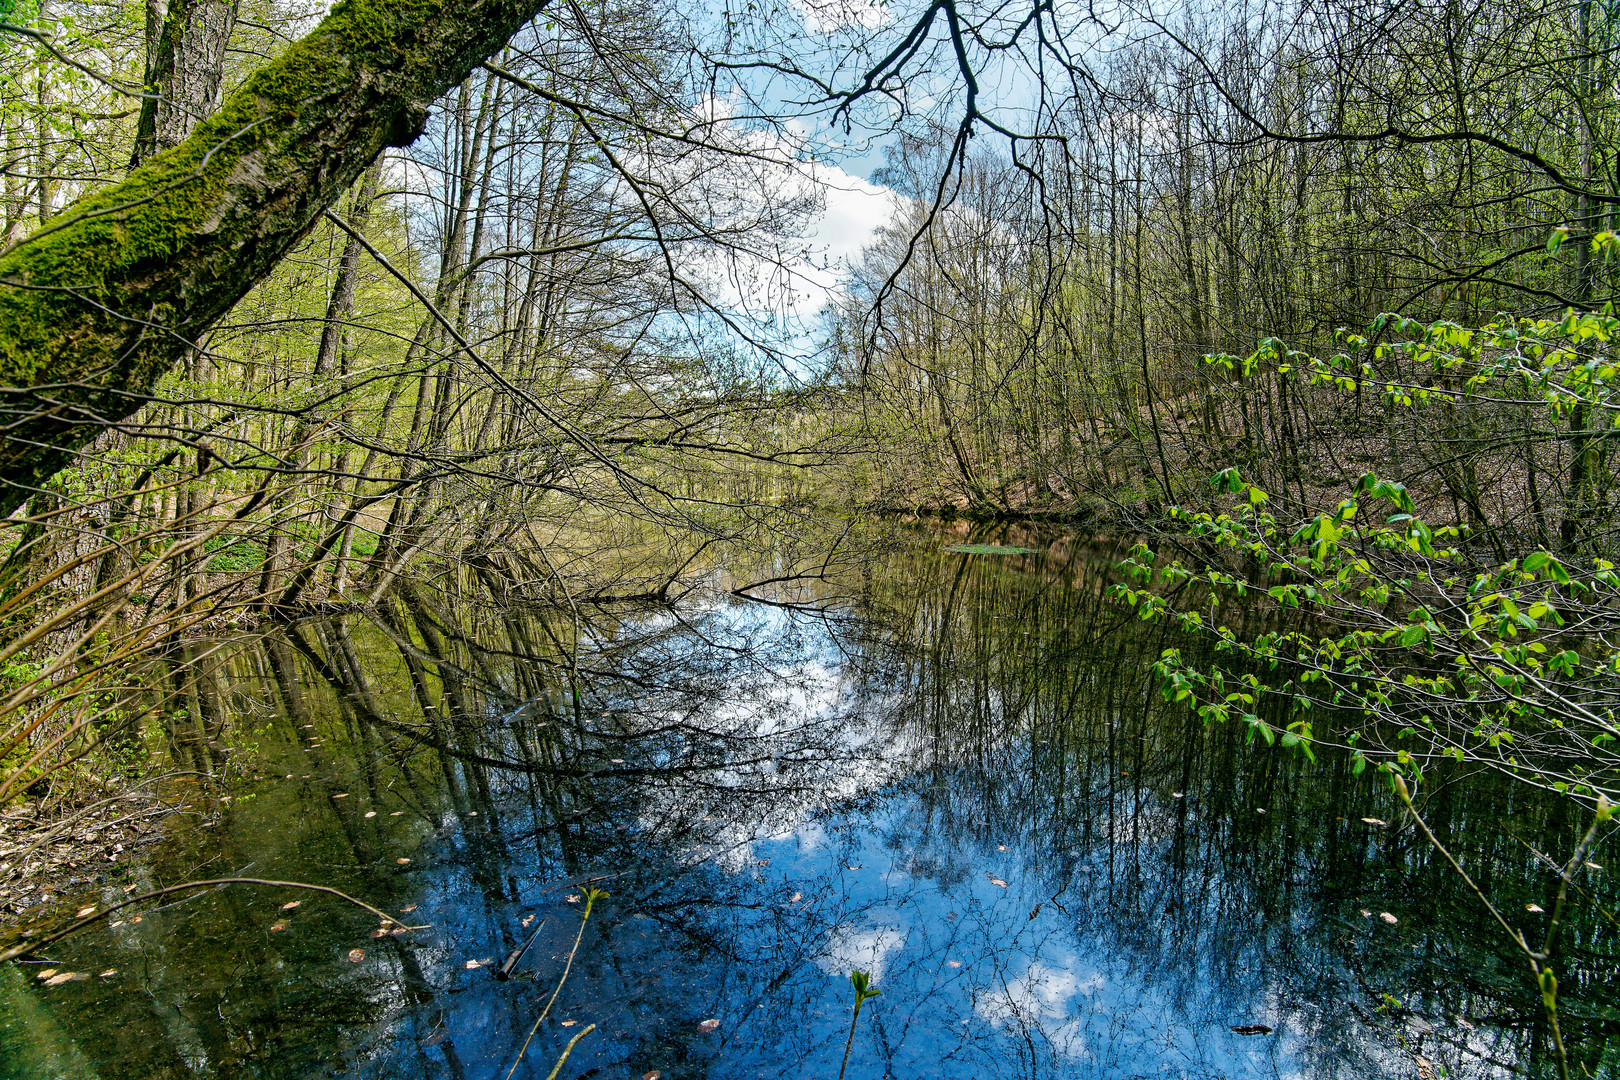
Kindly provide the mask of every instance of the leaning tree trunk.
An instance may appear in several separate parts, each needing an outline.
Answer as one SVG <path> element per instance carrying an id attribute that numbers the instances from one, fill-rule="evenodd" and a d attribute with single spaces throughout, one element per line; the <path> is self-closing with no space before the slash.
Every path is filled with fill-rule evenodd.
<path id="1" fill-rule="evenodd" d="M 265 275 L 386 146 L 405 146 L 422 132 L 430 105 L 545 6 L 544 0 L 350 0 L 336 7 L 316 29 L 254 74 L 179 146 L 155 156 L 118 184 L 84 197 L 0 258 L 0 416 L 6 438 L 0 449 L 0 514 L 9 514 L 99 432 L 133 413 L 204 331 Z"/>

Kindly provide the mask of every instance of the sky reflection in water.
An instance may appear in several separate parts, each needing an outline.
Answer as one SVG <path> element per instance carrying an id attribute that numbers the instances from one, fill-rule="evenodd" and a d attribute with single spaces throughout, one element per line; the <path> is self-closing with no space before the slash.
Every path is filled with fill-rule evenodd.
<path id="1" fill-rule="evenodd" d="M 1147 672 L 1163 632 L 1127 622 L 1101 598 L 1109 555 L 1063 538 L 1017 559 L 905 550 L 867 577 L 856 596 L 814 612 L 747 603 L 597 620 L 577 637 L 571 619 L 415 602 L 385 622 L 327 622 L 223 650 L 195 686 L 213 739 L 243 747 L 232 760 L 174 728 L 174 754 L 229 778 L 198 786 L 198 826 L 181 825 L 138 873 L 143 884 L 233 873 L 330 883 L 428 928 L 374 939 L 367 915 L 327 899 L 237 888 L 208 893 L 58 946 L 59 967 L 118 974 L 45 989 L 14 969 L 0 977 L 0 1064 L 11 1077 L 503 1077 L 559 976 L 579 926 L 581 883 L 605 888 L 552 1017 L 539 1029 L 515 1076 L 544 1078 L 569 1038 L 593 1022 L 561 1077 L 836 1077 L 848 1027 L 851 969 L 870 971 L 881 994 L 862 1011 L 849 1077 L 1406 1077 L 1438 1063 L 1451 1076 L 1509 1075 L 1504 1062 L 1533 1064 L 1534 993 L 1451 880 L 1409 832 L 1360 821 L 1395 816 L 1385 793 L 1329 754 L 1317 766 L 1199 722 L 1159 701 Z M 1437 827 L 1479 860 L 1508 904 L 1546 897 L 1549 885 L 1512 835 L 1555 849 L 1568 823 L 1523 794 L 1460 783 L 1432 807 Z M 1602 1073 L 1608 1020 L 1579 1025 L 1582 970 L 1571 959 L 1572 1038 Z M 540 932 L 509 983 L 491 972 L 537 926 Z M 1604 998 L 1601 953 L 1584 979 Z M 1251 1023 L 1277 1029 L 1260 1037 L 1231 1031 Z"/>

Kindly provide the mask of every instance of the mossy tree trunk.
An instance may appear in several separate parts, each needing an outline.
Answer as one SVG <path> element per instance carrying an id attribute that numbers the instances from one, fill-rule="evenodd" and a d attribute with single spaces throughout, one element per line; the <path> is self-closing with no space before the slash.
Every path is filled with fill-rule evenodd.
<path id="1" fill-rule="evenodd" d="M 253 75 L 181 144 L 144 162 L 123 181 L 81 199 L 0 258 L 0 460 L 0 513 L 9 514 L 97 434 L 132 414 L 204 331 L 265 275 L 386 146 L 406 145 L 422 131 L 430 105 L 546 5 L 543 0 L 346 0 L 309 34 Z"/>

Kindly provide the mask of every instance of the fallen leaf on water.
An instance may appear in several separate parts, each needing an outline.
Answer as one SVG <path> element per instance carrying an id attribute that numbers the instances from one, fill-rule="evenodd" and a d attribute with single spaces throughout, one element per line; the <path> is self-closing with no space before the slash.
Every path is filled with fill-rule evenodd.
<path id="1" fill-rule="evenodd" d="M 612 758 L 609 762 L 616 764 L 623 764 L 625 759 Z"/>
<path id="2" fill-rule="evenodd" d="M 653 1070 L 644 1074 L 641 1080 L 662 1080 L 662 1073 L 658 1070 Z"/>
<path id="3" fill-rule="evenodd" d="M 1457 1023 L 1465 1029 L 1468 1030 L 1474 1030 L 1476 1026 L 1459 1014 L 1454 1017 Z"/>
<path id="4" fill-rule="evenodd" d="M 132 917 L 128 920 L 128 924 L 137 924 L 144 920 L 142 916 L 137 915 Z"/>
<path id="5" fill-rule="evenodd" d="M 580 896 L 576 894 L 567 894 L 566 897 L 567 902 L 572 903 L 576 903 L 580 902 Z"/>
<path id="6" fill-rule="evenodd" d="M 1587 868 L 1596 871 L 1602 871 L 1604 868 L 1600 865 L 1590 861 L 1586 861 L 1583 865 Z"/>
<path id="7" fill-rule="evenodd" d="M 575 1026 L 578 1021 L 570 1019 L 568 1020 L 564 1020 L 560 1022 L 560 1026 L 568 1027 Z"/>
<path id="8" fill-rule="evenodd" d="M 1232 1031 L 1237 1034 L 1249 1036 L 1270 1034 L 1275 1029 L 1263 1024 L 1247 1024 L 1230 1027 Z"/>
<path id="9" fill-rule="evenodd" d="M 793 903 L 798 903 L 802 898 L 802 892 L 795 892 L 788 902 Z"/>
<path id="10" fill-rule="evenodd" d="M 408 932 L 408 929 L 404 927 L 396 927 L 391 932 L 393 936 L 402 936 Z"/>
<path id="11" fill-rule="evenodd" d="M 993 885 L 1004 888 L 1008 888 L 1008 883 L 1004 880 L 987 873 L 987 877 Z"/>
<path id="12" fill-rule="evenodd" d="M 474 960 L 465 961 L 464 968 L 470 970 L 476 969 L 482 966 L 482 961 L 474 959 Z"/>
<path id="13" fill-rule="evenodd" d="M 58 969 L 53 968 L 49 968 L 40 972 L 39 972 L 36 978 L 43 981 L 57 974 Z"/>
<path id="14" fill-rule="evenodd" d="M 1388 924 L 1393 925 L 1398 923 L 1398 918 L 1389 912 L 1380 912 L 1380 918 Z"/>
<path id="15" fill-rule="evenodd" d="M 414 912 L 417 908 L 417 903 L 412 903 L 407 905 L 406 905 L 400 909 L 401 913 L 409 913 Z"/>
<path id="16" fill-rule="evenodd" d="M 523 917 L 521 921 L 521 926 L 525 928 L 529 927 L 535 919 L 535 914 L 530 914 Z"/>
<path id="17" fill-rule="evenodd" d="M 757 865 L 761 866 L 765 866 L 769 865 L 770 860 L 767 858 L 763 858 L 758 860 Z"/>
<path id="18" fill-rule="evenodd" d="M 96 909 L 92 904 L 78 909 L 76 913 L 76 918 L 83 918 L 91 915 L 95 913 Z"/>
<path id="19" fill-rule="evenodd" d="M 115 920 L 108 924 L 109 928 L 116 928 L 125 925 L 122 920 Z"/>
<path id="20" fill-rule="evenodd" d="M 286 911 L 295 909 L 301 905 L 301 901 L 295 900 L 286 903 L 282 905 L 281 910 Z"/>
<path id="21" fill-rule="evenodd" d="M 1544 909 L 1539 905 L 1533 902 L 1525 904 L 1525 908 L 1528 912 L 1535 913 L 1544 913 Z"/>
<path id="22" fill-rule="evenodd" d="M 961 966 L 961 962 L 957 960 L 948 960 L 946 965 L 952 968 L 958 968 Z"/>
<path id="23" fill-rule="evenodd" d="M 401 816 L 405 813 L 402 811 L 395 811 L 390 814 L 390 816 Z"/>
<path id="24" fill-rule="evenodd" d="M 1388 822 L 1374 817 L 1364 817 L 1360 820 L 1366 824 L 1383 827 L 1388 825 Z"/>
<path id="25" fill-rule="evenodd" d="M 367 811 L 364 816 L 367 819 L 373 818 L 378 815 L 376 811 Z"/>
<path id="26" fill-rule="evenodd" d="M 1363 908 L 1359 912 L 1363 918 L 1370 918 L 1374 915 L 1369 909 Z"/>
<path id="27" fill-rule="evenodd" d="M 396 859 L 396 863 L 400 865 L 407 865 L 412 861 L 408 858 L 401 857 Z"/>
<path id="28" fill-rule="evenodd" d="M 1001 845 L 997 845 L 997 850 L 1004 852 L 1009 850 L 1009 846 L 1003 844 Z"/>
<path id="29" fill-rule="evenodd" d="M 862 864 L 855 864 L 853 865 L 847 865 L 846 868 L 851 871 L 856 871 L 862 869 Z"/>
<path id="30" fill-rule="evenodd" d="M 334 799 L 338 799 L 345 798 L 349 797 L 349 793 L 338 793 L 333 796 Z"/>
<path id="31" fill-rule="evenodd" d="M 138 888 L 138 884 L 133 883 L 121 890 L 126 894 L 133 892 Z"/>
<path id="32" fill-rule="evenodd" d="M 469 811 L 467 816 L 478 816 L 478 811 Z"/>
<path id="33" fill-rule="evenodd" d="M 347 957 L 350 962 L 357 963 L 363 960 L 365 954 L 363 949 L 359 948 L 354 948 L 349 951 Z"/>
<path id="34" fill-rule="evenodd" d="M 45 980 L 45 986 L 54 986 L 89 977 L 81 973 L 73 972 L 63 972 Z"/>
<path id="35" fill-rule="evenodd" d="M 707 1033 L 717 1029 L 720 1022 L 717 1018 L 711 1018 L 702 1021 L 697 1025 L 700 1031 Z"/>
<path id="36" fill-rule="evenodd" d="M 389 934 L 389 928 L 385 927 L 379 927 L 371 932 L 369 936 L 374 939 L 380 938 Z"/>
<path id="37" fill-rule="evenodd" d="M 1171 795 L 1172 798 L 1179 799 L 1184 798 L 1183 793 L 1179 792 L 1172 792 Z"/>
<path id="38" fill-rule="evenodd" d="M 117 969 L 108 969 L 100 973 L 100 978 L 106 978 L 111 977 L 117 974 Z"/>
<path id="39" fill-rule="evenodd" d="M 279 921 L 273 924 L 268 928 L 272 932 L 277 932 L 287 929 L 288 923 L 284 921 Z"/>

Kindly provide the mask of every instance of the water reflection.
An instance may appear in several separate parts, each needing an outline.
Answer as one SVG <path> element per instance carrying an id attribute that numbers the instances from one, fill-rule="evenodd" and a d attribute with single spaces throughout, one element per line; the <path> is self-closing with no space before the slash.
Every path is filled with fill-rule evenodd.
<path id="1" fill-rule="evenodd" d="M 1538 998 L 1457 883 L 1410 831 L 1361 821 L 1395 817 L 1389 797 L 1330 754 L 1314 766 L 1163 706 L 1147 675 L 1166 631 L 1129 621 L 1102 596 L 1113 552 L 1067 537 L 1042 537 L 1038 556 L 949 555 L 922 537 L 866 569 L 852 598 L 816 607 L 810 594 L 635 612 L 517 612 L 411 593 L 382 618 L 317 622 L 217 651 L 184 671 L 190 723 L 169 724 L 174 755 L 207 768 L 193 803 L 209 820 L 177 833 L 140 872 L 143 883 L 234 873 L 330 883 L 426 928 L 377 938 L 366 915 L 331 901 L 240 888 L 209 892 L 57 947 L 54 967 L 117 974 L 46 988 L 6 971 L 0 1058 L 11 1076 L 503 1077 L 559 976 L 578 929 L 582 886 L 606 888 L 552 1017 L 542 1026 L 515 1074 L 543 1078 L 572 1034 L 594 1022 L 562 1076 L 835 1077 L 848 1025 L 850 969 L 869 970 L 883 993 L 863 1010 L 849 1076 L 1488 1076 L 1548 1071 Z M 1432 823 L 1508 909 L 1549 902 L 1554 880 L 1530 851 L 1565 852 L 1577 823 L 1523 791 L 1456 777 L 1428 805 Z M 1616 1074 L 1613 925 L 1583 904 L 1565 938 L 1566 1037 L 1592 1075 Z M 510 983 L 491 971 L 537 930 Z"/>

